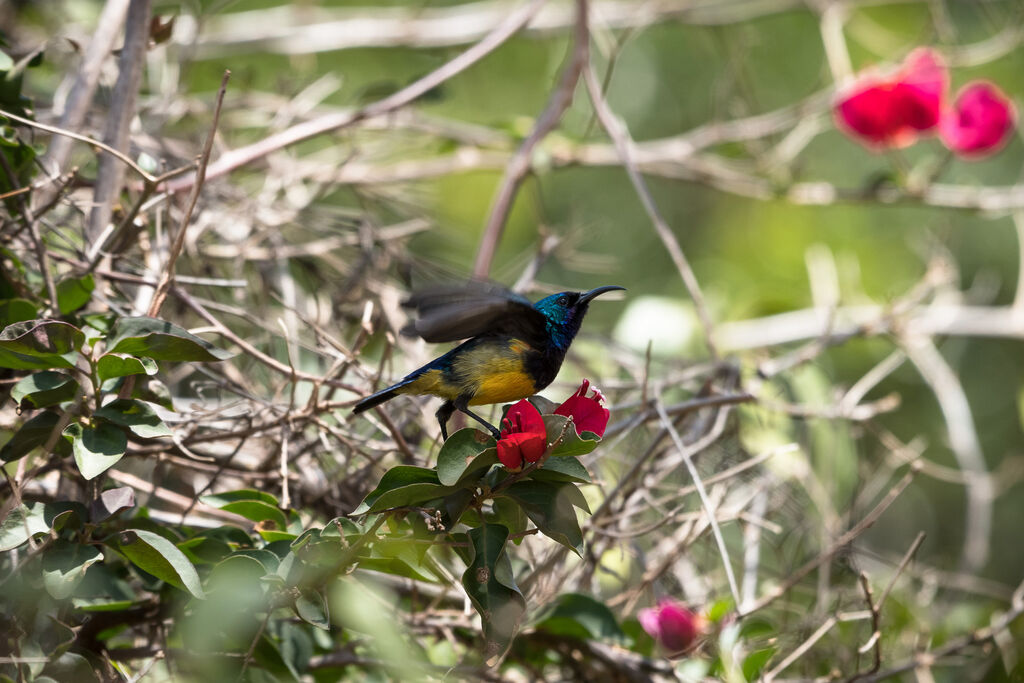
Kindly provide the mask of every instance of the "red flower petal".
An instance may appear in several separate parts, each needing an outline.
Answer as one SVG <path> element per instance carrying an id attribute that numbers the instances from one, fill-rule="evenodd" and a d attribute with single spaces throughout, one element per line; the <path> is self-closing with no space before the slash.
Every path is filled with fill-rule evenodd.
<path id="1" fill-rule="evenodd" d="M 523 465 L 523 460 L 521 451 L 518 443 L 509 438 L 503 438 L 497 442 L 497 455 L 501 463 L 510 470 L 517 471 L 521 469 Z"/>
<path id="2" fill-rule="evenodd" d="M 588 431 L 603 437 L 611 413 L 604 405 L 604 398 L 600 391 L 595 388 L 593 397 L 587 396 L 590 386 L 590 381 L 585 379 L 576 393 L 570 397 L 556 409 L 555 414 L 573 417 L 574 426 L 578 435 Z"/>
<path id="3" fill-rule="evenodd" d="M 834 108 L 834 115 L 839 126 L 849 135 L 872 147 L 901 147 L 911 144 L 920 132 L 931 131 L 939 123 L 942 103 L 948 84 L 948 72 L 936 52 L 926 48 L 919 48 L 909 54 L 899 72 L 888 78 L 873 76 L 864 77 L 846 94 L 839 99 Z"/>
<path id="4" fill-rule="evenodd" d="M 547 447 L 546 428 L 542 417 L 535 407 L 524 398 L 509 409 L 504 420 L 500 439 L 497 444 L 497 454 L 500 461 L 511 470 L 520 470 L 525 462 L 533 463 L 541 458 Z"/>
<path id="5" fill-rule="evenodd" d="M 940 123 L 940 135 L 945 145 L 962 157 L 977 158 L 991 154 L 998 150 L 1006 140 L 1014 125 L 1015 111 L 1011 102 L 995 85 L 981 81 L 968 84 L 958 94 L 952 110 L 945 113 Z"/>
<path id="6" fill-rule="evenodd" d="M 659 612 L 658 617 L 660 629 L 659 640 L 665 649 L 671 653 L 676 653 L 684 651 L 690 647 L 698 636 L 700 629 L 700 618 L 684 606 L 673 601 L 664 600 L 659 603 Z"/>
<path id="7" fill-rule="evenodd" d="M 641 625 L 661 646 L 669 654 L 679 654 L 689 649 L 700 635 L 704 627 L 704 622 L 701 616 L 693 612 L 680 603 L 669 599 L 662 599 L 656 608 L 647 608 L 639 611 L 638 618 Z"/>
<path id="8" fill-rule="evenodd" d="M 516 433 L 503 437 L 497 444 L 497 454 L 500 461 L 508 468 L 512 470 L 520 470 L 525 462 L 530 463 L 538 461 L 547 448 L 546 436 L 529 433 Z"/>
<path id="9" fill-rule="evenodd" d="M 929 131 L 939 124 L 942 103 L 948 87 L 948 71 L 937 53 L 927 48 L 917 48 L 908 55 L 898 76 L 897 83 L 899 116 L 903 124 L 918 131 Z"/>
<path id="10" fill-rule="evenodd" d="M 522 399 L 509 409 L 503 422 L 502 436 L 510 434 L 524 432 L 546 436 L 546 428 L 542 417 L 537 409 L 526 399 Z"/>
<path id="11" fill-rule="evenodd" d="M 834 110 L 837 122 L 849 135 L 876 146 L 884 145 L 894 138 L 901 127 L 896 114 L 896 99 L 892 93 L 896 85 L 889 83 L 881 83 L 864 86 L 849 94 L 839 101 Z"/>

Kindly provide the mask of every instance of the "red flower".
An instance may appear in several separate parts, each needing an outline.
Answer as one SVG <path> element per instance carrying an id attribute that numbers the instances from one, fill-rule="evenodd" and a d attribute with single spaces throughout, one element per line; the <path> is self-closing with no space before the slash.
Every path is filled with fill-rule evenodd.
<path id="1" fill-rule="evenodd" d="M 940 123 L 940 135 L 947 147 L 961 156 L 978 158 L 995 152 L 1005 141 L 1014 125 L 1015 111 L 1011 102 L 995 85 L 979 81 L 967 84 L 958 94 L 952 110 L 945 113 Z"/>
<path id="2" fill-rule="evenodd" d="M 945 66 L 935 52 L 926 48 L 918 48 L 909 54 L 898 72 L 887 78 L 871 75 L 864 77 L 848 92 L 839 99 L 833 111 L 837 122 L 849 135 L 872 147 L 904 147 L 914 142 L 919 133 L 930 131 L 939 124 L 942 103 L 948 84 L 948 76 Z"/>
<path id="3" fill-rule="evenodd" d="M 497 454 L 500 461 L 510 470 L 519 471 L 525 463 L 537 462 L 545 452 L 547 445 L 546 428 L 542 417 L 536 408 L 527 400 L 523 398 L 509 409 L 502 423 L 501 437 L 497 444 Z"/>
<path id="4" fill-rule="evenodd" d="M 586 431 L 592 432 L 602 437 L 609 421 L 610 412 L 604 405 L 604 398 L 600 391 L 594 388 L 594 397 L 587 396 L 590 386 L 589 380 L 584 379 L 579 390 L 556 409 L 555 414 L 566 416 L 572 416 L 574 425 L 578 436 Z"/>
<path id="5" fill-rule="evenodd" d="M 661 599 L 657 607 L 639 610 L 638 619 L 644 630 L 654 638 L 669 655 L 675 655 L 687 651 L 702 633 L 704 626 L 703 618 L 688 609 L 682 604 L 670 599 Z"/>

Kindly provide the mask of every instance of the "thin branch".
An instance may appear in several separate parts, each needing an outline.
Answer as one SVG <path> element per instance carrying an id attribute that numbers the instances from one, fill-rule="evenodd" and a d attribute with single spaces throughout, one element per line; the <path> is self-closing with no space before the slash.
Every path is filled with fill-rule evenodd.
<path id="1" fill-rule="evenodd" d="M 260 159 L 272 153 L 311 138 L 347 127 L 365 119 L 383 115 L 407 105 L 423 94 L 462 72 L 495 50 L 525 26 L 547 0 L 532 0 L 528 4 L 509 14 L 506 19 L 477 43 L 442 66 L 395 93 L 358 111 L 329 114 L 310 121 L 304 122 L 252 144 L 224 154 L 206 170 L 204 178 L 213 179 Z M 190 188 L 195 184 L 197 175 L 178 179 L 167 184 L 168 192 L 175 193 Z"/>
<path id="2" fill-rule="evenodd" d="M 918 469 L 913 466 L 904 476 L 888 493 L 864 518 L 815 558 L 809 561 L 795 571 L 780 585 L 774 588 L 752 604 L 738 612 L 740 617 L 745 617 L 767 606 L 796 586 L 805 576 L 832 557 L 873 525 L 913 480 Z"/>
<path id="3" fill-rule="evenodd" d="M 211 124 L 198 165 L 195 180 L 166 263 L 165 264 L 147 314 L 152 317 L 158 316 L 172 282 L 177 259 L 181 252 L 189 224 L 206 176 L 208 162 L 212 151 L 213 141 L 216 133 L 227 85 L 231 72 L 227 70 L 223 74 L 215 105 Z"/>
<path id="4" fill-rule="evenodd" d="M 726 545 L 716 518 L 716 511 L 711 503 L 692 458 L 692 453 L 684 444 L 667 413 L 660 399 L 655 399 L 655 405 L 663 426 L 668 432 L 687 468 L 701 501 L 720 552 L 734 602 L 737 605 L 741 604 L 741 596 Z"/>
<path id="5" fill-rule="evenodd" d="M 45 127 L 39 123 L 37 127 L 62 136 L 52 140 L 41 163 L 55 178 L 62 173 L 70 155 L 71 146 L 66 138 L 88 141 L 86 137 L 66 133 L 80 128 L 84 121 L 100 78 L 102 67 L 113 47 L 129 8 L 130 0 L 107 0 L 99 17 L 84 57 L 60 117 L 59 127 Z M 38 203 L 46 203 L 45 198 L 40 196 Z"/>
<path id="6" fill-rule="evenodd" d="M 946 424 L 950 447 L 965 478 L 965 489 L 967 500 L 964 543 L 961 559 L 963 566 L 975 572 L 983 568 L 989 558 L 994 497 L 994 484 L 987 468 L 975 426 L 970 405 L 960 380 L 930 339 L 922 336 L 911 335 L 904 338 L 903 348 L 937 399 Z"/>
<path id="7" fill-rule="evenodd" d="M 715 339 L 713 324 L 698 281 L 675 236 L 658 209 L 637 166 L 635 158 L 634 143 L 626 127 L 611 110 L 604 97 L 599 79 L 592 66 L 588 65 L 584 72 L 584 79 L 599 120 L 613 142 L 619 157 L 643 206 L 687 287 L 701 321 L 706 345 L 713 360 L 719 357 Z"/>
<path id="8" fill-rule="evenodd" d="M 119 73 L 111 98 L 111 108 L 107 115 L 103 138 L 104 143 L 110 147 L 126 153 L 128 146 L 131 121 L 135 114 L 135 105 L 146 59 L 146 51 L 149 41 L 151 0 L 133 0 L 129 6 L 125 26 L 125 38 L 119 61 Z M 86 241 L 92 241 L 103 232 L 110 220 L 113 210 L 113 199 L 121 189 L 125 169 L 115 157 L 100 154 L 93 193 L 93 207 L 90 214 Z"/>
<path id="9" fill-rule="evenodd" d="M 476 257 L 473 272 L 474 278 L 483 279 L 488 276 L 499 243 L 519 188 L 532 167 L 534 150 L 547 135 L 556 128 L 570 105 L 581 74 L 589 58 L 589 35 L 587 14 L 588 0 L 576 0 L 577 15 L 574 39 L 568 64 L 563 71 L 559 84 L 552 94 L 546 107 L 535 123 L 532 129 L 507 165 L 491 208 Z"/>

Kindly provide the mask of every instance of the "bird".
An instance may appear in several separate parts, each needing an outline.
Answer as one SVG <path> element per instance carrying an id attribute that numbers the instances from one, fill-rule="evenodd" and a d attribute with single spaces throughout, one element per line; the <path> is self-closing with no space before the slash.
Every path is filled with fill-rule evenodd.
<path id="1" fill-rule="evenodd" d="M 472 283 L 457 285 L 442 285 L 414 292 L 402 305 L 416 312 L 415 319 L 402 329 L 402 334 L 419 337 L 432 344 L 466 340 L 451 350 L 410 373 L 397 383 L 362 399 L 354 406 L 353 413 L 358 414 L 401 395 L 433 395 L 445 400 L 436 413 L 443 441 L 448 439 L 447 422 L 457 409 L 486 427 L 496 440 L 501 436 L 500 430 L 472 411 L 470 406 L 519 401 L 542 390 L 553 381 L 592 301 L 601 294 L 626 288 L 615 285 L 602 286 L 584 292 L 566 291 L 550 295 L 534 303 L 525 297 L 496 284 Z"/>

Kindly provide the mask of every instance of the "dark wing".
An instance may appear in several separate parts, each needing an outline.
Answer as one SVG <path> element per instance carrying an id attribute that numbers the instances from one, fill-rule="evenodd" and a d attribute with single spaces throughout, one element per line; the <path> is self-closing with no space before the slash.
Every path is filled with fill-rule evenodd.
<path id="1" fill-rule="evenodd" d="M 459 285 L 443 285 L 420 290 L 412 294 L 402 305 L 416 311 L 416 319 L 403 328 L 403 334 L 420 337 L 429 342 L 435 343 L 461 340 L 487 333 L 507 334 L 522 339 L 535 346 L 542 345 L 546 334 L 544 316 L 534 308 L 528 299 L 498 285 L 483 283 L 471 283 Z"/>

